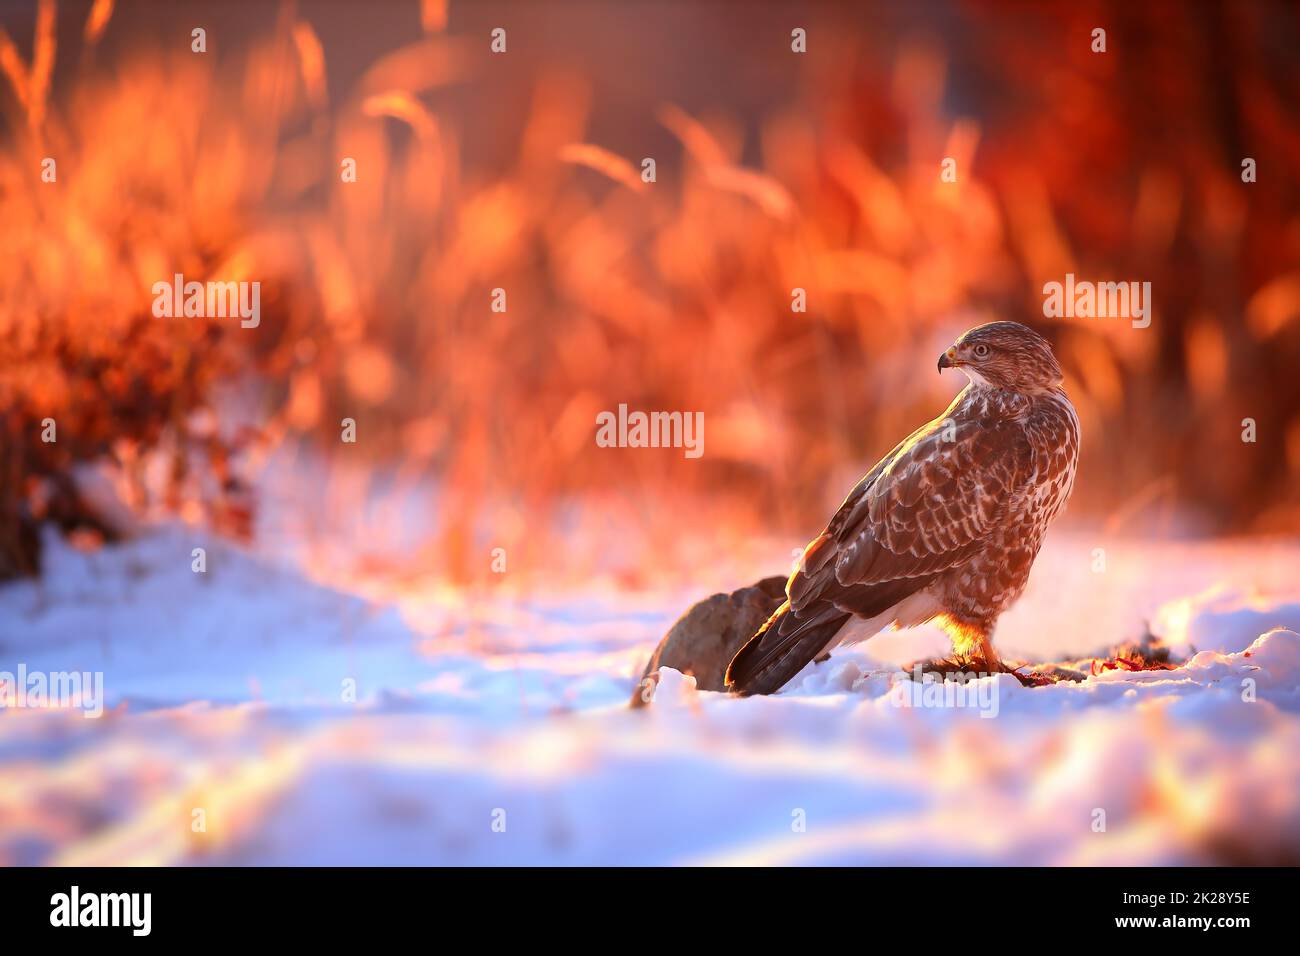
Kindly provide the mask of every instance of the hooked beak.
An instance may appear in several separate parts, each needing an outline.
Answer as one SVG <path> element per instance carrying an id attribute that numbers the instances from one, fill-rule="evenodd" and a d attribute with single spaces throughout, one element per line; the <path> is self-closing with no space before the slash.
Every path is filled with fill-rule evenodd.
<path id="1" fill-rule="evenodd" d="M 941 373 L 943 369 L 956 367 L 955 356 L 955 349 L 951 347 L 938 358 L 937 368 Z"/>

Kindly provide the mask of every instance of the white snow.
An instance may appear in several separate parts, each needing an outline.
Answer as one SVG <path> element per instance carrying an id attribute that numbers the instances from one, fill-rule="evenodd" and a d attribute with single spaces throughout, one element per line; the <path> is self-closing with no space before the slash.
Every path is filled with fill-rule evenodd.
<path id="1" fill-rule="evenodd" d="M 1006 655 L 1037 660 L 1098 650 L 1141 634 L 1145 620 L 1191 659 L 1173 671 L 1104 671 L 1081 683 L 1026 689 L 1007 674 L 984 678 L 961 704 L 936 705 L 897 672 L 897 664 L 942 648 L 933 632 L 885 635 L 809 668 L 780 696 L 742 700 L 696 690 L 693 678 L 665 670 L 653 706 L 632 712 L 625 705 L 647 656 L 672 619 L 709 589 L 551 594 L 539 600 L 501 594 L 467 598 L 430 585 L 379 599 L 310 583 L 289 564 L 165 526 L 123 546 L 84 554 L 51 537 L 44 579 L 0 586 L 0 672 L 103 671 L 107 710 L 95 720 L 74 709 L 0 709 L 0 863 L 468 864 L 1059 863 L 1300 862 L 1300 544 L 1293 542 L 1169 543 L 1106 542 L 1108 570 L 1094 574 L 1089 536 L 1053 535 L 1022 605 L 1008 615 L 998 641 Z M 190 551 L 208 548 L 208 573 L 191 572 Z"/>

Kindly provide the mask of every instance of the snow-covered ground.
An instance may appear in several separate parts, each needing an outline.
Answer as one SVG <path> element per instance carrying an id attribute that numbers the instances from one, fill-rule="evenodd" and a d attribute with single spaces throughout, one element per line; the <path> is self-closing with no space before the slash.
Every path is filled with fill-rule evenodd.
<path id="1" fill-rule="evenodd" d="M 886 635 L 810 668 L 778 697 L 740 700 L 694 691 L 691 680 L 666 671 L 652 707 L 630 711 L 625 703 L 656 640 L 691 600 L 744 579 L 656 591 L 467 596 L 435 586 L 347 593 L 307 581 L 287 564 L 208 539 L 207 574 L 191 571 L 192 533 L 163 526 L 124 546 L 85 554 L 51 538 L 44 580 L 0 586 L 0 673 L 103 672 L 104 714 L 89 720 L 81 709 L 0 709 L 0 863 L 435 864 L 910 863 L 1300 863 L 1300 542 L 1140 543 L 1054 533 L 1023 602 L 1005 618 L 998 642 L 1007 657 L 1040 661 L 1098 651 L 1152 629 L 1189 660 L 1173 671 L 1105 671 L 1081 683 L 1026 689 L 1006 674 L 988 678 L 945 701 L 902 679 L 896 665 L 944 646 L 932 630 Z"/>

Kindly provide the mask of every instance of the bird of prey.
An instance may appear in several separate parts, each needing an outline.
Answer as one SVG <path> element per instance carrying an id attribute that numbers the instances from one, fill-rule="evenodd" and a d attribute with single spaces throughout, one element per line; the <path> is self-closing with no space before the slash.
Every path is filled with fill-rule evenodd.
<path id="1" fill-rule="evenodd" d="M 938 369 L 959 368 L 970 381 L 945 412 L 904 439 L 855 485 L 821 534 L 807 545 L 786 587 L 787 599 L 733 658 L 726 673 L 727 688 L 740 695 L 775 693 L 809 662 L 837 645 L 866 639 L 888 626 L 911 627 L 934 619 L 952 638 L 955 670 L 1004 671 L 991 643 L 997 618 L 1021 595 L 1047 529 L 1073 490 L 1080 439 L 1078 417 L 1062 386 L 1063 373 L 1046 339 L 1017 322 L 997 321 L 968 330 L 938 358 Z"/>

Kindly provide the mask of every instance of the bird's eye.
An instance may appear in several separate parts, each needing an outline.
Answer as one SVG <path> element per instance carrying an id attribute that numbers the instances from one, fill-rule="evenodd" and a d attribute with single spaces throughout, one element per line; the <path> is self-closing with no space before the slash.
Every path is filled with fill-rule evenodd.
<path id="1" fill-rule="evenodd" d="M 974 355 L 978 358 L 984 358 L 988 356 L 990 351 L 989 346 L 981 343 L 976 345 L 974 348 Z"/>

